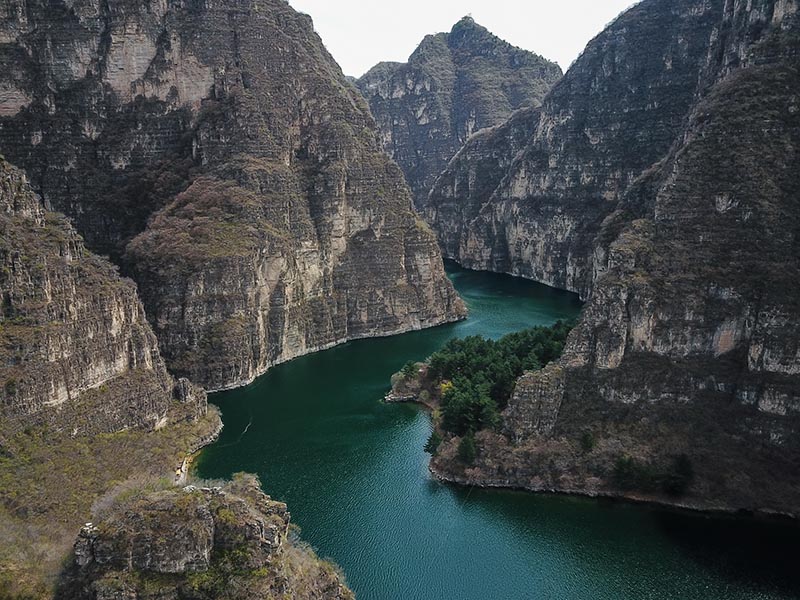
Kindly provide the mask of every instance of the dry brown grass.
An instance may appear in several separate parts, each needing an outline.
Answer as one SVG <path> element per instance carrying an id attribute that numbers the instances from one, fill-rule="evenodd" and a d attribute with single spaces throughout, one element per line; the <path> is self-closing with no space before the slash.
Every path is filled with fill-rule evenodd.
<path id="1" fill-rule="evenodd" d="M 217 426 L 218 414 L 211 408 L 207 417 L 196 423 L 180 423 L 156 432 L 134 431 L 75 438 L 50 432 L 44 428 L 31 428 L 4 441 L 0 447 L 0 547 L 0 600 L 52 598 L 54 584 L 81 526 L 129 495 L 170 485 L 176 467 L 196 440 L 210 433 Z"/>

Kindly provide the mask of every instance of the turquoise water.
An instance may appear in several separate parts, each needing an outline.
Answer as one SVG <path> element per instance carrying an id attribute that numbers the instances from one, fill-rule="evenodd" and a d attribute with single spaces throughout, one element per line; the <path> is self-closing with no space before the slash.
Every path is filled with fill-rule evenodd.
<path id="1" fill-rule="evenodd" d="M 787 525 L 699 516 L 609 501 L 457 488 L 438 483 L 429 476 L 423 446 L 432 428 L 427 414 L 415 406 L 382 404 L 391 374 L 411 359 L 423 359 L 452 337 L 478 334 L 495 338 L 519 329 L 575 316 L 581 307 L 574 295 L 506 276 L 466 271 L 448 265 L 449 274 L 471 310 L 466 322 L 389 338 L 358 341 L 275 367 L 251 386 L 211 397 L 222 410 L 225 427 L 219 442 L 204 451 L 197 462 L 198 476 L 209 478 L 228 477 L 238 471 L 257 472 L 268 494 L 288 503 L 295 522 L 303 528 L 303 538 L 342 567 L 359 600 L 398 599 L 482 600 L 487 599 L 764 599 L 800 597 L 800 576 L 796 575 L 800 535 Z"/>

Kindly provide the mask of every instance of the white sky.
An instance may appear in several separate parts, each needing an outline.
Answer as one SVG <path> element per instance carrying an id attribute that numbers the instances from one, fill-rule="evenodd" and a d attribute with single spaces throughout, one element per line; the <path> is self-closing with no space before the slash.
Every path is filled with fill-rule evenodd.
<path id="1" fill-rule="evenodd" d="M 334 57 L 347 75 L 360 76 L 381 60 L 404 62 L 426 34 L 450 30 L 457 21 L 468 14 L 499 37 L 515 45 L 535 52 L 558 63 L 565 71 L 589 41 L 620 13 L 633 4 L 635 0 L 391 0 L 288 0 L 293 7 L 312 16 L 317 31 Z"/>

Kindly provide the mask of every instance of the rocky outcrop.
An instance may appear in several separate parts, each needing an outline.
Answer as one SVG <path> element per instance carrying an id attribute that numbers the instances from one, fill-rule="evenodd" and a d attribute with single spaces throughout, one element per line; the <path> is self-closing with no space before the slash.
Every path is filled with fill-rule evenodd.
<path id="1" fill-rule="evenodd" d="M 82 240 L 62 215 L 45 211 L 22 173 L 0 158 L 0 354 L 3 434 L 42 422 L 70 434 L 120 431 L 127 428 L 159 428 L 171 420 L 198 417 L 206 413 L 206 395 L 184 380 L 176 383 L 167 372 L 132 281 L 120 278 L 112 264 L 86 251 Z"/>
<path id="2" fill-rule="evenodd" d="M 193 486 L 154 493 L 124 503 L 96 524 L 86 524 L 75 543 L 74 561 L 64 577 L 57 598 L 104 600 L 115 598 L 199 599 L 204 598 L 229 599 L 248 598 L 337 599 L 354 598 L 332 566 L 322 562 L 308 549 L 289 539 L 289 515 L 285 504 L 273 501 L 262 493 L 255 477 L 241 475 L 223 487 L 199 488 Z"/>
<path id="3" fill-rule="evenodd" d="M 425 214 L 428 194 L 437 176 L 472 134 L 484 128 L 502 124 L 517 109 L 538 105 L 562 73 L 558 65 L 530 52 L 514 47 L 498 38 L 466 16 L 450 32 L 427 36 L 406 63 L 379 63 L 356 83 L 367 99 L 380 129 L 384 147 L 402 168 L 413 191 L 416 207 Z"/>
<path id="4" fill-rule="evenodd" d="M 589 301 L 558 365 L 521 379 L 504 417 L 503 433 L 480 433 L 478 459 L 468 467 L 456 464 L 454 447 L 443 447 L 432 467 L 445 478 L 471 483 L 653 499 L 695 507 L 776 511 L 796 515 L 800 484 L 800 306 L 796 283 L 800 270 L 800 178 L 796 168 L 800 126 L 799 22 L 796 2 L 644 1 L 621 16 L 594 40 L 537 111 L 530 112 L 531 138 L 509 135 L 513 122 L 472 141 L 443 174 L 432 197 L 441 220 L 434 220 L 449 253 L 469 266 L 512 272 L 580 292 Z M 479 188 L 469 182 L 472 171 L 494 173 L 495 185 Z"/>
<path id="5" fill-rule="evenodd" d="M 434 236 L 415 214 L 401 173 L 382 150 L 367 105 L 324 48 L 308 17 L 297 13 L 283 0 L 205 3 L 168 1 L 90 0 L 80 3 L 27 0 L 14 4 L 0 22 L 0 151 L 26 170 L 34 188 L 50 206 L 67 214 L 92 250 L 109 254 L 135 279 L 167 364 L 175 373 L 215 390 L 248 382 L 276 362 L 346 340 L 430 326 L 463 317 L 465 310 L 445 275 Z"/>

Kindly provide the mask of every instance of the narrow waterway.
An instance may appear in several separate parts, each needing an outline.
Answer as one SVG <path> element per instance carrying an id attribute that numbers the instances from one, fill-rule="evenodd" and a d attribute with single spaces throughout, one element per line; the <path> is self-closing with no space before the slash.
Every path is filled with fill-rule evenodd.
<path id="1" fill-rule="evenodd" d="M 574 317 L 581 308 L 576 296 L 527 281 L 448 266 L 449 274 L 471 310 L 468 321 L 390 338 L 357 341 L 275 367 L 251 386 L 211 397 L 222 410 L 225 428 L 218 442 L 203 452 L 195 465 L 199 477 L 223 478 L 241 470 L 258 474 L 268 494 L 288 503 L 295 522 L 303 528 L 303 538 L 342 567 L 359 600 L 617 599 L 771 599 L 800 597 L 800 576 L 795 564 L 800 548 L 800 536 L 793 526 L 734 519 L 713 518 L 615 502 L 511 492 L 456 488 L 438 483 L 429 476 L 423 446 L 430 432 L 430 417 L 416 406 L 382 404 L 391 374 L 410 359 L 423 359 L 451 338 L 478 335 L 496 338 L 519 329 Z"/>

